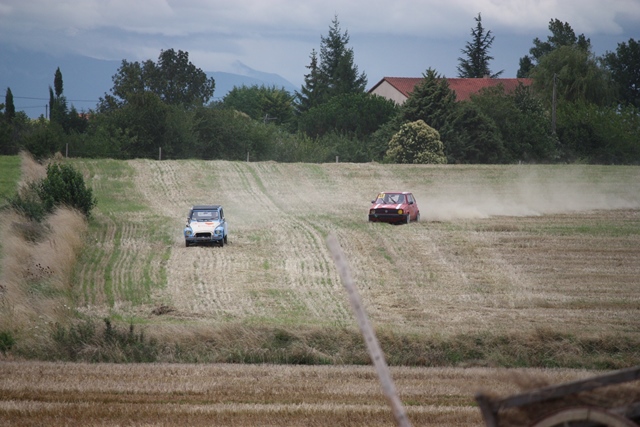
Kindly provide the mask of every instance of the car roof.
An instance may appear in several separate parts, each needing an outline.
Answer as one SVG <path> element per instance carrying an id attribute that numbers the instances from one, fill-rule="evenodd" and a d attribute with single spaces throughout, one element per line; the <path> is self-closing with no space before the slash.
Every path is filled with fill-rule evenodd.
<path id="1" fill-rule="evenodd" d="M 190 209 L 193 210 L 216 210 L 222 207 L 220 206 L 222 205 L 195 205 Z"/>
<path id="2" fill-rule="evenodd" d="M 380 193 L 387 194 L 405 194 L 403 195 L 411 194 L 411 192 L 395 191 L 384 191 Z"/>

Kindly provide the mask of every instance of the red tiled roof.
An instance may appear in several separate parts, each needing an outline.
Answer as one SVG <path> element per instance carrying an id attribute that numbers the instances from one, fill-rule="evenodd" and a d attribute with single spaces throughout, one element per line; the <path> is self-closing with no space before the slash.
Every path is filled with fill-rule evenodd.
<path id="1" fill-rule="evenodd" d="M 520 82 L 526 86 L 532 85 L 532 79 L 522 78 L 447 78 L 450 87 L 456 94 L 456 99 L 459 101 L 469 100 L 471 95 L 478 93 L 481 89 L 496 86 L 502 84 L 504 88 L 507 92 L 513 92 Z M 371 92 L 378 86 L 385 81 L 401 93 L 408 98 L 415 86 L 423 80 L 423 77 L 418 78 L 410 77 L 385 77 L 368 91 Z"/>

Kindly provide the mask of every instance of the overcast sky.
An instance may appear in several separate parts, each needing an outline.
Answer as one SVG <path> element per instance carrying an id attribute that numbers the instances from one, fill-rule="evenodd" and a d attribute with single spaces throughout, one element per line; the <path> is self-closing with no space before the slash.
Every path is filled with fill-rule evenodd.
<path id="1" fill-rule="evenodd" d="M 333 18 L 337 15 L 342 30 L 348 32 L 359 71 L 367 74 L 369 88 L 385 76 L 420 77 L 429 66 L 447 77 L 457 77 L 458 60 L 475 24 L 474 18 L 481 12 L 483 25 L 495 38 L 490 54 L 495 58 L 489 65 L 493 72 L 504 70 L 502 77 L 515 77 L 519 58 L 527 54 L 535 36 L 546 41 L 549 21 L 556 18 L 569 23 L 576 33 L 590 38 L 596 55 L 615 50 L 618 43 L 640 38 L 640 0 L 0 0 L 0 43 L 15 48 L 59 54 L 74 53 L 101 59 L 139 61 L 158 58 L 160 50 L 172 48 L 189 52 L 190 61 L 205 71 L 235 72 L 234 64 L 238 61 L 256 70 L 279 74 L 298 87 L 302 84 L 312 49 L 319 51 L 321 36 L 326 36 Z"/>

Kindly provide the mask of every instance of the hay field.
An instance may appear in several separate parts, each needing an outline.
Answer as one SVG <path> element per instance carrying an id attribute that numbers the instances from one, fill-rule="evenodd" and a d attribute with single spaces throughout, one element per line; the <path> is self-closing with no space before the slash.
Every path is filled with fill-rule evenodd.
<path id="1" fill-rule="evenodd" d="M 210 161 L 151 161 L 105 162 L 85 160 L 75 164 L 84 170 L 98 198 L 96 221 L 76 278 L 84 296 L 80 304 L 93 313 L 116 314 L 125 319 L 146 319 L 152 323 L 214 325 L 235 322 L 247 325 L 352 327 L 356 324 L 324 240 L 328 232 L 335 233 L 347 256 L 374 327 L 424 334 L 455 335 L 487 331 L 529 333 L 551 330 L 596 337 L 609 334 L 637 335 L 640 330 L 638 282 L 640 263 L 640 168 L 596 166 L 450 166 L 357 164 L 293 164 Z M 226 247 L 186 247 L 181 233 L 187 211 L 192 204 L 222 203 L 230 226 L 229 243 Z M 402 226 L 367 223 L 369 201 L 381 190 L 412 190 L 421 208 L 422 221 Z M 164 316 L 151 315 L 159 305 L 171 308 Z"/>
<path id="2" fill-rule="evenodd" d="M 7 362 L 0 365 L 0 423 L 4 426 L 218 426 L 311 426 L 394 426 L 392 413 L 383 396 L 373 368 L 365 366 L 308 366 L 216 364 L 74 364 L 31 362 Z M 504 370 L 484 368 L 455 369 L 395 367 L 392 372 L 409 421 L 415 426 L 445 426 L 458 427 L 483 425 L 480 412 L 474 402 L 474 394 L 480 390 L 490 390 L 498 395 L 510 395 L 528 387 L 553 384 L 585 378 L 593 374 L 587 371 L 551 370 Z"/>
<path id="3" fill-rule="evenodd" d="M 459 343 L 467 337 L 532 340 L 551 337 L 551 344 L 562 349 L 567 337 L 594 342 L 593 354 L 607 353 L 607 363 L 617 359 L 615 347 L 599 348 L 602 343 L 638 342 L 640 329 L 638 281 L 640 270 L 640 173 L 639 167 L 573 166 L 450 166 L 355 164 L 291 164 L 208 161 L 73 160 L 72 164 L 83 172 L 98 201 L 84 249 L 74 269 L 71 290 L 76 309 L 87 316 L 108 317 L 142 328 L 147 336 L 168 341 L 201 340 L 213 348 L 242 334 L 245 346 L 251 346 L 252 332 L 267 328 L 286 331 L 349 330 L 357 327 L 324 240 L 329 232 L 335 233 L 347 256 L 370 319 L 378 331 L 396 336 L 398 348 L 410 344 L 410 336 Z M 0 356 L 0 424 L 14 426 L 51 425 L 88 425 L 369 426 L 394 424 L 372 366 L 309 366 L 246 364 L 99 364 L 28 362 Z M 466 359 L 457 365 L 450 355 L 442 360 L 457 367 L 439 368 L 392 366 L 392 374 L 412 425 L 466 426 L 483 424 L 472 397 L 481 388 L 503 396 L 534 386 L 558 383 L 594 375 L 595 371 L 560 369 L 505 369 L 480 366 Z M 185 247 L 181 231 L 190 204 L 223 203 L 230 226 L 229 244 L 224 247 Z M 367 223 L 366 216 L 371 198 L 381 190 L 411 190 L 420 204 L 422 221 L 400 226 Z M 638 352 L 625 350 L 618 363 L 640 363 Z M 43 313 L 35 329 L 55 321 Z M 426 348 L 424 365 L 435 364 Z"/>

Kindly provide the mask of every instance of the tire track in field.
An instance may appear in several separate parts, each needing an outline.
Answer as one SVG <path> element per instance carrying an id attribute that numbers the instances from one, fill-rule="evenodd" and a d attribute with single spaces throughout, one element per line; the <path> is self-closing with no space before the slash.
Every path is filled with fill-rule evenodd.
<path id="1" fill-rule="evenodd" d="M 105 279 L 107 267 L 109 264 L 109 253 L 113 252 L 115 236 L 117 231 L 117 225 L 108 217 L 100 215 L 96 220 L 106 223 L 105 232 L 101 235 L 96 237 L 95 241 L 85 247 L 84 252 L 82 256 L 84 260 L 98 260 L 95 262 L 81 262 L 83 267 L 78 276 L 78 282 L 82 286 L 83 305 L 96 306 L 105 306 L 107 301 L 105 290 Z"/>
<path id="2" fill-rule="evenodd" d="M 175 230 L 175 236 L 167 264 L 167 289 L 156 293 L 153 299 L 170 303 L 184 317 L 242 318 L 251 315 L 265 315 L 255 307 L 249 294 L 252 288 L 246 285 L 264 276 L 258 267 L 262 260 L 256 255 L 250 238 L 258 231 L 265 234 L 261 229 L 265 229 L 264 215 L 243 215 L 244 210 L 252 213 L 264 211 L 264 202 L 259 193 L 248 193 L 244 190 L 251 187 L 244 174 L 238 174 L 232 162 L 173 161 L 169 162 L 135 161 L 134 165 L 140 178 L 137 183 L 140 192 L 146 196 L 149 205 L 165 216 Z M 182 235 L 183 218 L 192 204 L 223 204 L 230 227 L 229 244 L 223 248 L 211 247 L 185 247 Z"/>
<path id="3" fill-rule="evenodd" d="M 303 310 L 315 317 L 325 318 L 329 321 L 344 321 L 351 318 L 333 262 L 326 246 L 324 236 L 309 219 L 309 214 L 314 212 L 315 205 L 306 203 L 306 210 L 301 208 L 294 209 L 289 207 L 299 203 L 301 189 L 311 187 L 304 176 L 290 177 L 283 176 L 280 165 L 273 163 L 252 163 L 242 165 L 248 180 L 252 182 L 251 191 L 257 193 L 264 206 L 268 206 L 269 212 L 275 212 L 275 221 L 271 224 L 278 252 L 278 274 L 281 278 L 281 284 L 285 299 L 281 294 L 278 303 L 282 304 L 282 309 L 295 311 Z M 300 218 L 290 212 L 302 213 Z M 303 191 L 303 198 L 309 193 Z"/>

